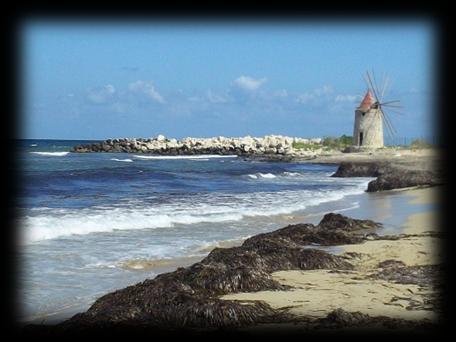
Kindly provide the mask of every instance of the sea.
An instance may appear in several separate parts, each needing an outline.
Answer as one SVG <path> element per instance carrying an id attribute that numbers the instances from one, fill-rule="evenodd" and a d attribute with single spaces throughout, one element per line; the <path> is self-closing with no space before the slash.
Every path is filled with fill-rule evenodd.
<path id="1" fill-rule="evenodd" d="M 298 222 L 313 222 L 326 211 L 341 212 L 360 206 L 360 197 L 371 178 L 331 178 L 338 166 L 333 165 L 287 162 L 270 162 L 250 160 L 233 155 L 164 156 L 129 153 L 70 153 L 71 147 L 89 141 L 51 140 L 18 140 L 18 155 L 21 178 L 17 218 L 20 267 L 18 304 L 21 309 L 21 320 L 25 322 L 50 322 L 67 318 L 79 311 L 85 310 L 102 294 L 134 284 L 202 258 L 213 248 L 241 244 L 243 240 L 253 235 L 270 231 Z"/>

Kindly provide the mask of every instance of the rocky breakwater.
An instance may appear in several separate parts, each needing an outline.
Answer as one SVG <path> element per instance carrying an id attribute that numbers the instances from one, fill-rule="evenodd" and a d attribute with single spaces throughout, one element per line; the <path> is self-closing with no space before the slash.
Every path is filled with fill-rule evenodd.
<path id="1" fill-rule="evenodd" d="M 320 145 L 323 147 L 321 138 L 308 139 L 276 135 L 270 135 L 262 137 L 253 137 L 249 136 L 241 137 L 229 137 L 195 138 L 188 137 L 181 140 L 173 139 L 169 139 L 162 135 L 156 137 L 147 139 L 141 138 L 137 138 L 110 139 L 97 143 L 77 145 L 72 148 L 71 152 L 83 153 L 90 152 L 113 152 L 136 153 L 146 153 L 164 155 L 186 155 L 207 154 L 230 155 L 268 156 L 303 155 L 311 157 L 316 155 L 323 149 L 313 148 Z M 302 146 L 307 144 L 312 145 L 313 149 L 298 149 L 294 148 L 297 144 Z"/>

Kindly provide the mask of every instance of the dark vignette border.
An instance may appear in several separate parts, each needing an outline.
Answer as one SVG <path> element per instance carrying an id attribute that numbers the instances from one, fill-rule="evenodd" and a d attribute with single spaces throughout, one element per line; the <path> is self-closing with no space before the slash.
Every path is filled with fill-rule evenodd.
<path id="1" fill-rule="evenodd" d="M 230 6 L 208 7 L 193 5 L 176 8 L 151 5 L 132 7 L 111 4 L 99 7 L 78 5 L 65 7 L 49 5 L 11 6 L 8 11 L 3 12 L 2 33 L 5 45 L 1 57 L 3 61 L 3 95 L 2 136 L 5 141 L 3 177 L 2 233 L 1 248 L 3 255 L 1 259 L 3 301 L 1 307 L 3 330 L 24 335 L 17 321 L 16 293 L 18 265 L 16 251 L 17 228 L 14 221 L 16 198 L 21 182 L 19 170 L 20 166 L 16 158 L 14 139 L 20 137 L 23 115 L 21 103 L 21 82 L 24 75 L 21 68 L 21 27 L 26 21 L 36 19 L 53 21 L 125 21 L 129 22 L 146 21 L 164 21 L 168 22 L 197 21 L 204 23 L 217 22 L 233 22 L 240 21 L 252 23 L 261 22 L 319 22 L 326 21 L 335 22 L 342 21 L 386 22 L 390 20 L 415 21 L 420 19 L 434 24 L 436 35 L 435 47 L 436 75 L 435 125 L 440 137 L 440 144 L 443 148 L 443 169 L 447 171 L 447 184 L 442 194 L 441 223 L 447 235 L 446 241 L 441 247 L 446 256 L 445 305 L 440 329 L 432 334 L 442 332 L 451 327 L 452 289 L 451 275 L 453 238 L 450 211 L 453 182 L 450 178 L 451 133 L 452 121 L 451 105 L 454 98 L 454 89 L 452 77 L 454 73 L 454 34 L 452 30 L 451 5 L 447 4 L 408 2 L 382 2 L 381 6 L 374 2 L 366 3 L 326 2 L 310 5 L 282 7 L 260 4 L 256 6 L 234 7 Z M 174 332 L 154 332 L 154 336 L 188 334 L 190 331 Z M 125 336 L 141 335 L 140 331 L 125 331 Z M 234 337 L 233 333 L 228 331 L 219 331 L 226 337 Z M 342 333 L 336 331 L 329 336 L 337 337 Z M 212 338 L 220 333 L 212 333 L 205 335 Z M 204 333 L 197 333 L 195 337 L 203 337 Z M 122 332 L 116 331 L 117 337 Z"/>

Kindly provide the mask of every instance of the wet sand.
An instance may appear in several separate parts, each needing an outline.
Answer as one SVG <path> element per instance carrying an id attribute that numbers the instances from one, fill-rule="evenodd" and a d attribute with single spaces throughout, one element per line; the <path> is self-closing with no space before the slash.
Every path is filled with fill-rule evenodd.
<path id="1" fill-rule="evenodd" d="M 429 308 L 426 300 L 433 290 L 429 287 L 407 284 L 402 284 L 380 279 L 375 279 L 371 276 L 380 270 L 379 263 L 386 260 L 402 261 L 406 266 L 427 265 L 434 265 L 443 261 L 439 246 L 439 237 L 430 236 L 429 232 L 437 232 L 439 227 L 436 223 L 439 187 L 420 189 L 413 189 L 384 192 L 373 200 L 385 203 L 394 202 L 395 206 L 387 205 L 371 219 L 378 220 L 383 215 L 391 225 L 389 229 L 397 234 L 411 234 L 415 236 L 405 236 L 396 240 L 379 240 L 367 241 L 361 244 L 340 246 L 339 253 L 355 266 L 353 271 L 338 271 L 320 270 L 302 271 L 298 270 L 274 272 L 272 277 L 279 282 L 294 287 L 286 291 L 263 291 L 252 293 L 239 293 L 223 296 L 222 299 L 242 301 L 259 300 L 264 301 L 276 309 L 282 309 L 299 318 L 322 318 L 337 307 L 352 312 L 358 311 L 373 316 L 383 316 L 413 320 L 428 319 L 432 321 L 437 318 L 436 313 Z M 364 217 L 367 212 L 361 207 L 355 210 Z M 391 213 L 400 213 L 400 223 Z M 349 212 L 343 214 L 353 215 Z"/>

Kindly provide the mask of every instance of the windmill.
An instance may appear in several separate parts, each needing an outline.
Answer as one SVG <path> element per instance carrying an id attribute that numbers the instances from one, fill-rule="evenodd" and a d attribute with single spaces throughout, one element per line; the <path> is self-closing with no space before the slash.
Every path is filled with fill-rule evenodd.
<path id="1" fill-rule="evenodd" d="M 384 97 L 388 88 L 391 83 L 388 77 L 384 77 L 382 89 L 380 93 L 373 71 L 371 75 L 367 70 L 365 77 L 367 85 L 367 92 L 358 108 L 355 111 L 355 119 L 353 139 L 353 145 L 359 147 L 367 147 L 376 148 L 384 146 L 383 128 L 386 127 L 387 134 L 392 137 L 397 133 L 386 110 L 397 113 L 401 113 L 400 110 L 401 106 L 399 100 L 392 100 L 384 101 Z"/>

